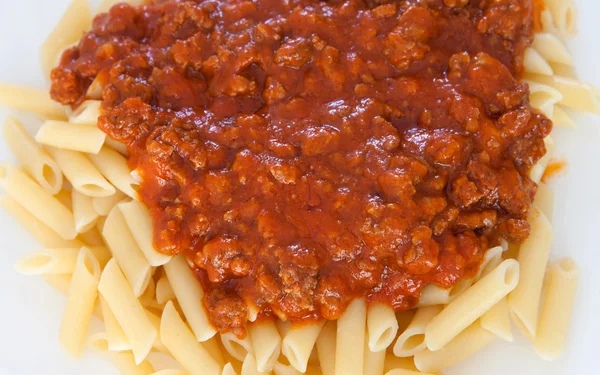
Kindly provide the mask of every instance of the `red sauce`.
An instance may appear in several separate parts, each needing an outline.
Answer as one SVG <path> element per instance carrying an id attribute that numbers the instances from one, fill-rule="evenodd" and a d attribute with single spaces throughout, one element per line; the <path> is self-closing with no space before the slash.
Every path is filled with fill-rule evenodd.
<path id="1" fill-rule="evenodd" d="M 527 85 L 518 81 L 524 51 L 532 37 L 532 0 L 406 0 L 402 1 L 368 0 L 252 0 L 176 1 L 166 0 L 139 7 L 120 5 L 97 17 L 78 45 L 66 51 L 52 75 L 52 98 L 73 107 L 85 99 L 87 89 L 97 76 L 104 86 L 100 127 L 112 138 L 129 146 L 131 168 L 138 169 L 143 179 L 139 197 L 151 208 L 156 249 L 167 254 L 185 253 L 206 289 L 204 304 L 216 329 L 243 334 L 250 304 L 264 315 L 295 321 L 339 317 L 353 297 L 389 304 L 398 311 L 414 307 L 424 284 L 433 283 L 447 288 L 477 270 L 485 250 L 503 238 L 518 243 L 530 234 L 526 218 L 537 187 L 527 176 L 532 165 L 545 154 L 543 139 L 551 130 L 551 122 L 529 106 Z"/>

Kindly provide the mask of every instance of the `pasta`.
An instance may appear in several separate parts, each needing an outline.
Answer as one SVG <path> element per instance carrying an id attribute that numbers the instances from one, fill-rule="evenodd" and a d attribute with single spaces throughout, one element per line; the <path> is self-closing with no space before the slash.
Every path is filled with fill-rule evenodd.
<path id="1" fill-rule="evenodd" d="M 69 117 L 69 123 L 89 125 L 95 127 L 97 126 L 97 122 L 100 115 L 100 111 L 101 101 L 97 100 L 86 100 L 78 106 L 78 107 Z"/>
<path id="2" fill-rule="evenodd" d="M 91 11 L 88 2 L 84 0 L 72 0 L 70 5 L 57 25 L 43 44 L 40 49 L 41 63 L 43 70 L 47 77 L 50 77 L 50 73 L 58 61 L 60 53 L 67 47 L 78 41 L 84 32 L 92 22 Z"/>
<path id="3" fill-rule="evenodd" d="M 377 304 L 375 305 L 369 306 L 367 313 L 368 346 L 372 352 L 377 352 L 382 351 L 389 347 L 396 337 L 399 327 L 394 310 L 389 306 Z"/>
<path id="4" fill-rule="evenodd" d="M 137 245 L 132 235 L 128 229 L 125 221 L 117 205 L 111 212 L 107 218 L 102 231 L 102 234 L 115 259 L 119 265 L 128 281 L 136 297 L 140 297 L 150 282 L 152 268 Z"/>
<path id="5" fill-rule="evenodd" d="M 564 348 L 575 298 L 579 276 L 579 269 L 572 259 L 568 258 L 564 258 L 552 265 L 548 274 L 548 280 L 538 328 L 534 343 L 534 348 L 537 354 L 542 358 L 546 360 L 553 360 L 558 358 Z"/>
<path id="6" fill-rule="evenodd" d="M 398 357 L 412 357 L 415 353 L 425 349 L 425 334 L 427 325 L 431 322 L 431 320 L 441 312 L 443 307 L 440 305 L 435 305 L 419 308 L 408 326 L 398 338 L 394 346 L 393 351 L 394 355 Z"/>
<path id="7" fill-rule="evenodd" d="M 132 348 L 124 332 L 105 299 L 101 296 L 99 297 L 103 320 L 105 325 L 106 333 L 105 332 L 108 348 L 111 351 L 122 351 L 131 350 Z"/>
<path id="8" fill-rule="evenodd" d="M 51 194 L 55 194 L 59 192 L 63 183 L 63 176 L 56 162 L 50 158 L 26 131 L 20 122 L 10 116 L 5 122 L 3 129 L 3 134 L 6 142 L 11 152 L 23 166 L 32 177 L 46 190 Z"/>
<path id="9" fill-rule="evenodd" d="M 169 351 L 174 357 L 187 371 L 191 375 L 220 375 L 221 371 L 219 365 L 210 355 L 202 345 L 196 341 L 195 337 L 183 321 L 175 309 L 173 304 L 170 300 L 165 307 L 161 320 L 160 331 L 161 340 Z"/>
<path id="10" fill-rule="evenodd" d="M 176 298 L 172 288 L 166 276 L 162 276 L 156 283 L 156 299 L 159 304 L 163 304 L 170 300 L 174 300 Z M 235 359 L 243 360 L 243 356 L 241 359 L 237 358 Z"/>
<path id="11" fill-rule="evenodd" d="M 86 232 L 92 229 L 96 225 L 98 218 L 98 214 L 93 208 L 92 203 L 92 199 L 88 196 L 82 194 L 75 190 L 73 190 L 72 195 L 72 206 L 75 223 L 76 232 L 81 233 Z"/>
<path id="12" fill-rule="evenodd" d="M 382 375 L 384 370 L 384 366 L 386 354 L 386 350 L 385 349 L 375 352 L 373 352 L 370 348 L 368 340 L 365 340 L 364 357 L 363 371 L 363 375 Z"/>
<path id="13" fill-rule="evenodd" d="M 46 89 L 37 88 L 8 84 L 4 83 L 0 83 L 0 105 L 22 111 L 35 113 L 45 118 L 57 120 L 62 120 L 66 119 L 63 107 L 51 99 Z"/>
<path id="14" fill-rule="evenodd" d="M 329 321 L 324 326 L 316 342 L 316 347 L 320 365 L 323 375 L 335 375 L 335 361 L 336 343 L 337 327 L 335 321 Z"/>
<path id="15" fill-rule="evenodd" d="M 448 305 L 427 325 L 425 333 L 425 342 L 428 348 L 433 351 L 439 350 L 447 344 L 463 330 L 470 325 L 516 287 L 519 280 L 519 263 L 511 259 L 507 259 L 487 275 L 482 278 L 470 288 Z"/>
<path id="16" fill-rule="evenodd" d="M 574 2 L 571 0 L 545 0 L 544 3 L 546 7 L 549 11 L 556 26 L 561 35 L 568 37 L 574 35 L 576 32 L 576 8 Z"/>
<path id="17" fill-rule="evenodd" d="M 130 174 L 126 159 L 120 154 L 112 149 L 107 147 L 103 147 L 98 154 L 88 154 L 88 156 L 92 162 L 105 177 L 118 189 L 130 197 L 136 200 L 137 196 L 136 191 L 139 185 Z"/>
<path id="18" fill-rule="evenodd" d="M 256 360 L 252 354 L 247 354 L 246 358 L 244 359 L 241 371 L 241 375 L 258 375 L 269 374 L 266 372 L 262 372 L 257 369 L 257 364 Z"/>
<path id="19" fill-rule="evenodd" d="M 248 326 L 248 332 L 254 352 L 254 356 L 256 361 L 256 367 L 259 372 L 271 372 L 281 352 L 281 338 L 274 322 L 266 321 L 267 322 L 254 323 Z"/>
<path id="20" fill-rule="evenodd" d="M 335 359 L 335 375 L 361 375 L 364 364 L 364 349 L 366 317 L 366 302 L 360 299 L 356 299 L 350 304 L 337 322 L 337 327 Z"/>
<path id="21" fill-rule="evenodd" d="M 426 349 L 415 354 L 414 358 L 414 362 L 419 371 L 436 373 L 454 365 L 473 355 L 493 342 L 497 337 L 481 327 L 478 321 L 477 321 L 463 331 L 447 344 L 439 350 L 433 351 Z"/>
<path id="22" fill-rule="evenodd" d="M 116 191 L 116 193 L 110 196 L 93 198 L 92 201 L 92 205 L 95 211 L 101 216 L 107 216 L 117 204 L 123 201 L 127 201 L 128 200 L 127 196 L 119 191 Z"/>
<path id="23" fill-rule="evenodd" d="M 195 277 L 190 269 L 184 256 L 180 255 L 175 257 L 168 263 L 164 267 L 168 280 L 188 322 L 198 341 L 203 342 L 211 338 L 216 334 L 216 330 L 209 324 L 207 315 L 203 307 L 197 302 L 202 300 L 204 293 L 200 285 L 196 282 Z"/>
<path id="24" fill-rule="evenodd" d="M 27 275 L 41 275 L 50 274 L 54 275 L 61 274 L 72 274 L 74 270 L 80 252 L 80 248 L 64 248 L 62 249 L 47 249 L 27 255 L 18 261 L 15 266 L 17 272 Z"/>
<path id="25" fill-rule="evenodd" d="M 91 153 L 96 154 L 101 150 L 107 135 L 98 128 L 80 124 L 51 120 L 47 120 L 37 132 L 35 138 L 37 142 L 44 145 L 51 146 L 62 149 Z"/>
<path id="26" fill-rule="evenodd" d="M 0 184 L 11 197 L 28 211 L 54 231 L 65 240 L 71 240 L 75 238 L 77 233 L 75 229 L 73 214 L 53 196 L 22 172 L 13 166 L 6 163 L 0 163 Z"/>
<path id="27" fill-rule="evenodd" d="M 135 363 L 138 364 L 142 362 L 150 351 L 158 333 L 148 318 L 145 311 L 138 300 L 133 293 L 126 279 L 115 260 L 109 261 L 101 275 L 100 282 L 98 286 L 98 290 L 107 303 L 125 334 L 135 357 Z"/>
<path id="28" fill-rule="evenodd" d="M 513 342 L 513 337 L 510 323 L 508 303 L 506 298 L 503 298 L 482 316 L 480 320 L 481 326 L 498 337 L 506 341 Z"/>
<path id="29" fill-rule="evenodd" d="M 243 339 L 238 338 L 236 335 L 230 332 L 220 334 L 221 341 L 226 351 L 234 358 L 240 361 L 243 361 L 248 353 L 255 354 L 248 335 Z"/>
<path id="30" fill-rule="evenodd" d="M 64 349 L 70 354 L 75 357 L 80 357 L 83 351 L 88 327 L 92 316 L 97 295 L 97 290 L 101 272 L 100 267 L 92 252 L 88 249 L 84 247 L 79 252 L 71 280 L 67 296 L 67 300 L 59 335 L 59 340 Z"/>
<path id="31" fill-rule="evenodd" d="M 49 147 L 45 148 L 52 156 L 63 172 L 65 176 L 75 190 L 89 197 L 108 197 L 114 195 L 116 191 L 114 187 L 104 178 L 84 154 L 75 151 Z"/>
<path id="32" fill-rule="evenodd" d="M 153 238 L 152 231 L 152 221 L 148 209 L 140 202 L 134 200 L 126 203 L 120 203 L 118 206 L 132 235 L 151 266 L 157 267 L 163 265 L 169 261 L 172 257 L 160 253 L 155 250 L 152 242 Z"/>
<path id="33" fill-rule="evenodd" d="M 531 210 L 529 217 L 529 221 L 531 229 L 529 237 L 521 246 L 518 258 L 520 266 L 519 284 L 510 295 L 508 299 L 511 312 L 518 326 L 522 329 L 527 337 L 534 338 L 536 333 L 538 319 L 539 303 L 545 271 L 552 242 L 552 231 L 551 225 L 541 211 L 534 206 Z"/>
<path id="34" fill-rule="evenodd" d="M 310 355 L 314 347 L 319 334 L 325 323 L 325 322 L 314 324 L 304 324 L 298 327 L 293 325 L 283 338 L 281 349 L 284 356 L 286 356 L 290 363 L 294 368 L 302 373 L 306 372 Z"/>

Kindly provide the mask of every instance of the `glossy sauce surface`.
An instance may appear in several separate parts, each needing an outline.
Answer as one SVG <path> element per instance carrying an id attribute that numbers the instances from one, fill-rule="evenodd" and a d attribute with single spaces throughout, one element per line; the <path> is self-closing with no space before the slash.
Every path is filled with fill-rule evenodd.
<path id="1" fill-rule="evenodd" d="M 551 122 L 529 106 L 527 85 L 518 82 L 523 52 L 531 40 L 533 25 L 532 0 L 406 0 L 402 1 L 360 0 L 259 0 L 159 1 L 137 8 L 122 4 L 96 18 L 92 29 L 76 47 L 66 51 L 52 75 L 52 98 L 74 107 L 87 97 L 89 87 L 102 87 L 103 113 L 98 125 L 112 138 L 129 146 L 130 164 L 143 178 L 139 197 L 152 209 L 155 248 L 167 254 L 186 253 L 206 291 L 204 304 L 216 329 L 242 335 L 251 309 L 266 317 L 274 316 L 294 321 L 339 317 L 352 298 L 364 296 L 372 303 L 387 303 L 400 312 L 416 305 L 421 288 L 431 282 L 447 288 L 475 272 L 486 249 L 504 239 L 517 243 L 529 236 L 527 217 L 537 186 L 527 177 L 530 167 L 545 154 L 543 138 L 551 131 Z"/>

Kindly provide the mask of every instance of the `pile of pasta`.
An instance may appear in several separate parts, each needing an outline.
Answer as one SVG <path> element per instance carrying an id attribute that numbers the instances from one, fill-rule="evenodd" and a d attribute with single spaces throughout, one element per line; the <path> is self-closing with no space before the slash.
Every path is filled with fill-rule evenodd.
<path id="1" fill-rule="evenodd" d="M 176 374 L 209 375 L 255 374 L 392 375 L 436 374 L 479 352 L 495 340 L 512 341 L 511 319 L 545 360 L 557 359 L 564 345 L 580 273 L 571 258 L 561 259 L 548 266 L 552 237 L 552 191 L 542 183 L 530 215 L 531 235 L 520 247 L 504 245 L 489 250 L 476 278 L 461 281 L 449 291 L 432 285 L 425 287 L 416 310 L 397 314 L 387 305 L 367 305 L 364 300 L 354 300 L 339 320 L 297 326 L 282 321 L 249 323 L 247 338 L 241 339 L 230 333 L 218 334 L 208 321 L 202 303 L 203 291 L 183 256 L 166 256 L 155 251 L 152 244 L 152 222 L 147 208 L 137 200 L 138 176 L 128 169 L 125 147 L 107 138 L 96 126 L 100 109 L 99 92 L 93 85 L 88 100 L 73 112 L 51 101 L 46 90 L 1 84 L 0 104 L 19 110 L 36 113 L 44 121 L 32 137 L 15 118 L 8 118 L 3 129 L 5 140 L 21 166 L 0 163 L 0 184 L 7 194 L 0 198 L 0 204 L 45 247 L 19 260 L 15 269 L 26 275 L 41 275 L 45 281 L 68 296 L 58 341 L 73 357 L 80 357 L 86 347 L 103 354 L 125 375 Z M 572 1 L 548 0 L 542 17 L 543 29 L 525 55 L 526 79 L 531 89 L 531 103 L 561 126 L 575 126 L 568 111 L 579 110 L 600 114 L 600 99 L 595 87 L 577 81 L 572 68 L 572 60 L 563 40 L 575 33 L 574 8 Z M 91 22 L 92 14 L 86 0 L 75 0 L 42 49 L 43 68 L 48 72 L 62 50 L 76 41 Z M 533 180 L 539 183 L 551 159 L 551 151 L 530 172 Z M 102 322 L 102 331 L 91 334 L 87 329 L 94 318 Z M 152 360 L 156 352 L 168 356 L 167 367 Z M 100 10 L 105 10 L 116 1 L 107 1 Z M 547 138 L 548 150 L 552 150 L 553 141 Z"/>

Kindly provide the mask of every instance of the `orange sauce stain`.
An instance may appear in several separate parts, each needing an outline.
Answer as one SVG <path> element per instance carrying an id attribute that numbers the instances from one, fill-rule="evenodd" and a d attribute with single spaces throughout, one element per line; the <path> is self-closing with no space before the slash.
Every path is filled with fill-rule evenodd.
<path id="1" fill-rule="evenodd" d="M 553 161 L 549 164 L 544 173 L 542 177 L 542 182 L 546 183 L 549 181 L 548 180 L 561 174 L 566 170 L 567 166 L 567 162 L 563 160 L 559 160 L 557 161 Z"/>
<path id="2" fill-rule="evenodd" d="M 534 0 L 532 1 L 533 9 L 533 24 L 534 32 L 541 32 L 543 31 L 543 27 L 541 17 L 542 12 L 546 9 L 545 8 L 544 0 Z"/>

